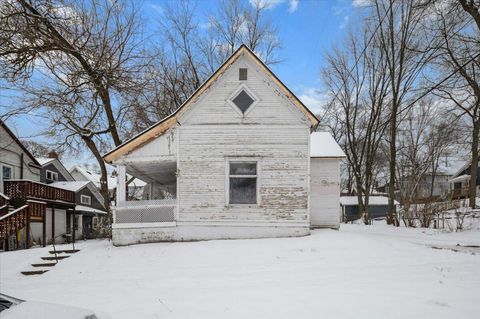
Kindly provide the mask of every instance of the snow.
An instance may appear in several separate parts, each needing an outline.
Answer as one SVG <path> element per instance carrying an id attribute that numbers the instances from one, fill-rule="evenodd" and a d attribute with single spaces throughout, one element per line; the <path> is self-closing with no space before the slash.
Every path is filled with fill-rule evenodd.
<path id="1" fill-rule="evenodd" d="M 76 192 L 81 189 L 85 187 L 91 181 L 61 181 L 59 182 L 55 182 L 50 184 L 50 186 L 56 187 L 62 189 L 71 191 Z"/>
<path id="2" fill-rule="evenodd" d="M 31 302 L 24 302 L 20 304 L 2 312 L 2 319 L 23 319 L 28 318 L 63 319 L 67 318 L 70 319 L 85 319 L 95 314 L 90 310 L 79 308 L 74 308 L 62 305 L 37 302 L 33 301 Z"/>
<path id="3" fill-rule="evenodd" d="M 447 182 L 452 183 L 453 183 L 466 181 L 470 179 L 470 175 L 464 174 L 465 175 L 461 175 L 451 179 Z"/>
<path id="4" fill-rule="evenodd" d="M 346 157 L 345 153 L 342 150 L 338 144 L 334 139 L 330 133 L 326 132 L 313 132 L 310 137 L 310 157 L 317 157 L 342 158 Z"/>
<path id="5" fill-rule="evenodd" d="M 78 211 L 85 212 L 89 212 L 99 214 L 107 214 L 107 212 L 105 211 L 96 209 L 91 207 L 80 205 L 76 205 L 75 208 Z"/>
<path id="6" fill-rule="evenodd" d="M 41 166 L 45 165 L 46 164 L 55 160 L 54 158 L 36 158 L 36 159 Z"/>
<path id="7" fill-rule="evenodd" d="M 76 170 L 89 181 L 91 181 L 97 188 L 101 188 L 100 187 L 101 174 L 96 173 L 89 170 L 81 166 L 77 165 L 72 167 L 69 171 L 70 173 Z M 111 190 L 115 189 L 117 182 L 116 177 L 109 175 L 107 177 L 107 181 L 108 189 Z M 147 184 L 145 182 L 139 179 L 135 178 L 128 186 L 143 187 Z M 114 167 L 107 164 L 107 168 L 113 171 Z M 127 180 L 133 176 L 127 174 Z"/>
<path id="8" fill-rule="evenodd" d="M 388 197 L 382 196 L 369 196 L 369 206 L 386 205 L 388 205 Z M 358 197 L 356 196 L 341 196 L 340 199 L 340 204 L 343 206 L 347 206 L 358 205 Z M 399 205 L 399 201 L 394 201 L 395 205 Z"/>
<path id="9" fill-rule="evenodd" d="M 454 249 L 462 245 L 480 245 L 480 226 L 470 225 L 471 230 L 455 233 L 444 233 L 436 230 L 397 228 L 379 222 L 371 226 L 343 224 L 340 230 L 314 230 L 311 236 L 297 238 L 211 241 L 179 243 L 163 243 L 116 247 L 106 240 L 98 240 L 76 243 L 81 251 L 69 258 L 61 261 L 52 271 L 36 277 L 26 277 L 18 273 L 47 252 L 48 247 L 0 254 L 0 279 L 2 292 L 22 299 L 65 304 L 107 313 L 113 318 L 376 318 L 477 318 L 480 289 L 480 250 L 473 248 Z"/>

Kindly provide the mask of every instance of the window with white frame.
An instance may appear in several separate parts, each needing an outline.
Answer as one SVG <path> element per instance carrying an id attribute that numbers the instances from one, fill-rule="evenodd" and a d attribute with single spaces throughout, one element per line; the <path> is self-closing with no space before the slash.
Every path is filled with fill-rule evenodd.
<path id="1" fill-rule="evenodd" d="M 100 225 L 100 218 L 96 216 L 92 218 L 92 225 L 93 229 L 98 229 Z"/>
<path id="2" fill-rule="evenodd" d="M 257 193 L 257 161 L 229 161 L 229 187 L 228 200 L 229 204 L 258 204 Z"/>
<path id="3" fill-rule="evenodd" d="M 2 166 L 2 180 L 8 180 L 13 179 L 13 168 L 11 166 L 3 165 Z"/>
<path id="4" fill-rule="evenodd" d="M 58 181 L 58 174 L 57 172 L 49 171 L 51 170 L 46 170 L 46 179 L 49 181 Z"/>
<path id="5" fill-rule="evenodd" d="M 91 196 L 85 195 L 81 195 L 80 200 L 81 204 L 90 205 L 91 205 Z"/>

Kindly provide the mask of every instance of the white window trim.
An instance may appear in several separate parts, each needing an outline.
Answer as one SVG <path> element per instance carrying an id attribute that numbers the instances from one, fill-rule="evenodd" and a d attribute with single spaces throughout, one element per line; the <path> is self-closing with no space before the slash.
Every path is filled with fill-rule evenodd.
<path id="1" fill-rule="evenodd" d="M 100 217 L 96 216 L 95 215 L 92 219 L 92 229 L 96 229 L 95 230 L 99 228 L 100 221 Z"/>
<path id="2" fill-rule="evenodd" d="M 11 180 L 14 179 L 14 171 L 13 166 L 5 164 L 1 164 L 0 167 L 0 172 L 1 176 L 0 176 L 2 181 L 6 180 L 5 178 L 4 180 L 3 172 L 3 168 L 5 167 L 10 168 L 11 175 L 9 179 L 7 180 Z"/>
<path id="3" fill-rule="evenodd" d="M 227 102 L 239 115 L 243 117 L 247 116 L 260 101 L 260 99 L 250 90 L 246 84 L 241 84 L 227 100 Z M 254 100 L 251 106 L 243 113 L 241 109 L 234 104 L 233 99 L 242 91 L 243 90 Z"/>
<path id="4" fill-rule="evenodd" d="M 225 161 L 225 177 L 226 175 L 225 184 L 225 192 L 226 198 L 225 205 L 226 207 L 235 208 L 235 207 L 246 208 L 253 207 L 251 208 L 261 207 L 260 187 L 261 183 L 261 159 L 257 157 L 227 157 Z M 230 204 L 229 200 L 230 186 L 230 177 L 256 177 L 256 204 Z M 256 163 L 256 175 L 230 175 L 230 163 Z"/>
<path id="5" fill-rule="evenodd" d="M 58 181 L 58 173 L 50 170 L 46 170 L 46 177 L 45 175 L 46 180 L 53 181 Z M 55 176 L 56 176 L 56 179 L 52 178 L 48 178 L 48 174 L 50 173 L 52 177 Z"/>
<path id="6" fill-rule="evenodd" d="M 91 207 L 91 196 L 81 194 L 80 197 L 80 203 L 84 205 L 90 205 Z M 88 203 L 85 203 L 83 200 L 85 199 L 88 198 Z"/>

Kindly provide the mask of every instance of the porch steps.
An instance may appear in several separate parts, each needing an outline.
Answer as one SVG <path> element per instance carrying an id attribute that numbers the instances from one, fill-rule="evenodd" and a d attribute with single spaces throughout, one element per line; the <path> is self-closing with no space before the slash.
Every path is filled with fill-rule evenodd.
<path id="1" fill-rule="evenodd" d="M 53 260 L 60 260 L 71 257 L 68 255 L 63 255 L 61 256 L 55 256 L 41 257 L 42 260 L 52 261 Z"/>
<path id="2" fill-rule="evenodd" d="M 41 275 L 49 271 L 60 261 L 64 259 L 68 258 L 73 254 L 78 252 L 81 250 L 75 249 L 76 250 L 70 249 L 72 250 L 56 250 L 57 256 L 52 256 L 40 257 L 45 262 L 35 263 L 31 263 L 32 270 L 21 271 L 21 274 L 28 276 Z M 49 251 L 50 254 L 55 254 L 55 251 L 51 250 L 53 251 Z"/>
<path id="3" fill-rule="evenodd" d="M 40 275 L 44 273 L 50 271 L 48 270 L 36 270 L 32 271 L 22 271 L 21 273 L 24 275 L 29 276 L 36 275 Z"/>
<path id="4" fill-rule="evenodd" d="M 76 250 L 60 250 L 54 251 L 52 250 L 48 252 L 51 254 L 56 254 L 54 253 L 61 254 L 63 253 L 70 254 L 76 253 L 80 251 L 79 249 L 74 249 Z"/>

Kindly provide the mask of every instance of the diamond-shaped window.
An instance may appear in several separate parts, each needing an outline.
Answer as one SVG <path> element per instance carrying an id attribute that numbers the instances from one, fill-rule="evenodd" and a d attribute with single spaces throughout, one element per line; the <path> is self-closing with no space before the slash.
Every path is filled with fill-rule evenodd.
<path id="1" fill-rule="evenodd" d="M 244 91 L 246 90 L 243 90 L 231 101 L 243 112 L 241 113 L 245 113 L 249 107 L 253 104 L 254 100 L 253 98 L 248 95 L 249 94 Z"/>

